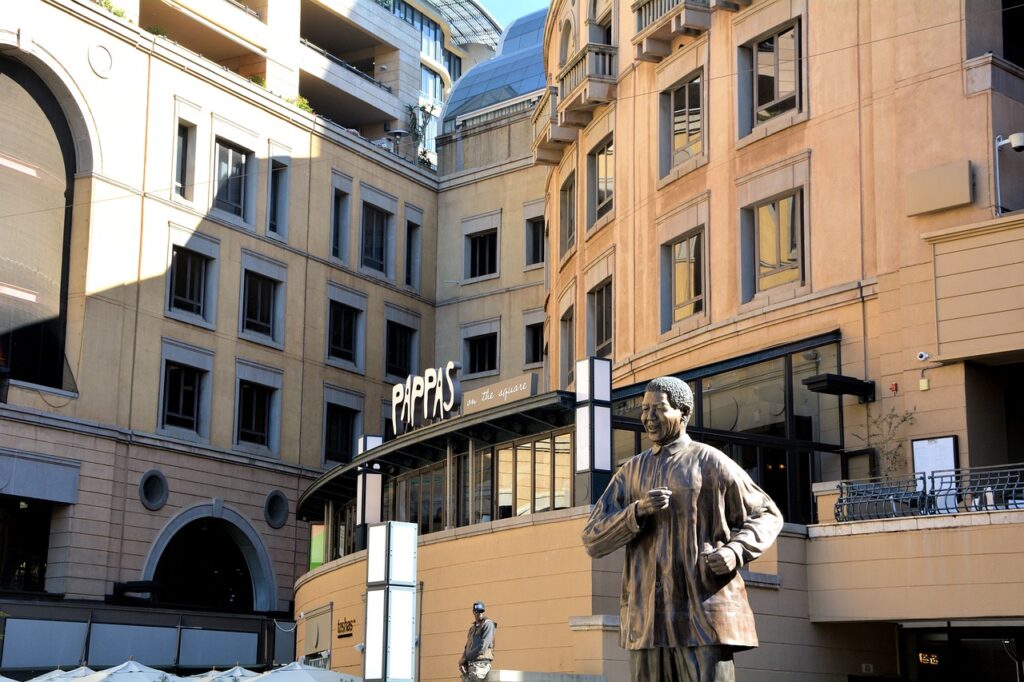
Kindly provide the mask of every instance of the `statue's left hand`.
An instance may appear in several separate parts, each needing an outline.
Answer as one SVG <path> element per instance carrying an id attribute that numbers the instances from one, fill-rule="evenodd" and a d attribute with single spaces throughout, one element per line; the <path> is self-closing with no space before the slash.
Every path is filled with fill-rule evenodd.
<path id="1" fill-rule="evenodd" d="M 725 575 L 732 572 L 737 568 L 738 560 L 736 553 L 731 548 L 723 546 L 711 552 L 703 554 L 704 559 L 713 573 L 717 575 Z"/>

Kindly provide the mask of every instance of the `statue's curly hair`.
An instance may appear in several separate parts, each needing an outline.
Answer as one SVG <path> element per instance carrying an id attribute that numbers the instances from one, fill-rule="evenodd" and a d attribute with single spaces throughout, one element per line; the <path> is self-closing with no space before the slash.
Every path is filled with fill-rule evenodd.
<path id="1" fill-rule="evenodd" d="M 650 381 L 645 388 L 645 392 L 664 392 L 673 408 L 682 410 L 685 405 L 687 414 L 692 414 L 694 401 L 692 391 L 685 381 L 671 376 L 663 376 Z"/>

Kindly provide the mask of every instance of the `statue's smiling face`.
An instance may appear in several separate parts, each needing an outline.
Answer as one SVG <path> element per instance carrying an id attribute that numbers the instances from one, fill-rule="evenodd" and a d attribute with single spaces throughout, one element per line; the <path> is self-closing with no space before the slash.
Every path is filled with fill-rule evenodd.
<path id="1" fill-rule="evenodd" d="M 664 444 L 677 439 L 681 432 L 684 413 L 679 409 L 672 406 L 666 393 L 662 391 L 650 391 L 645 393 L 641 407 L 641 420 L 650 439 L 657 444 Z"/>

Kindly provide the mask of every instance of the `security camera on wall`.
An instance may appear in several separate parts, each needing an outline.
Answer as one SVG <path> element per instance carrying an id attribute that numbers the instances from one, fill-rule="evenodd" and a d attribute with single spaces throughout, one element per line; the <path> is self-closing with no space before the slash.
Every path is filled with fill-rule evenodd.
<path id="1" fill-rule="evenodd" d="M 930 359 L 930 354 L 924 351 L 919 351 L 917 354 L 917 359 L 920 361 L 926 361 Z"/>
<path id="2" fill-rule="evenodd" d="M 1024 132 L 1017 132 L 1008 136 L 1008 138 L 1011 148 L 1016 152 L 1024 151 Z"/>

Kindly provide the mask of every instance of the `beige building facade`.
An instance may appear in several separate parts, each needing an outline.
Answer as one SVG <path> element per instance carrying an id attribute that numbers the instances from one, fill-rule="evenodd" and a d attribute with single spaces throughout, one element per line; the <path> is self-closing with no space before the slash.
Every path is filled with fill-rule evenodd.
<path id="1" fill-rule="evenodd" d="M 617 641 L 621 554 L 591 561 L 578 540 L 585 517 L 613 468 L 644 446 L 637 411 L 645 382 L 666 373 L 688 380 L 697 398 L 691 433 L 730 454 L 778 502 L 788 522 L 773 552 L 744 570 L 762 646 L 736 655 L 739 680 L 952 680 L 970 676 L 1012 680 L 1023 632 L 1014 566 L 1019 542 L 1022 464 L 1015 443 L 1020 375 L 1019 230 L 1024 159 L 1010 139 L 1024 128 L 1020 10 L 1010 3 L 953 0 L 923 5 L 843 1 L 575 2 L 552 2 L 541 36 L 544 78 L 529 92 L 532 157 L 546 185 L 519 197 L 508 185 L 528 186 L 526 169 L 497 186 L 481 171 L 475 199 L 503 195 L 513 206 L 543 195 L 545 242 L 543 317 L 545 361 L 539 394 L 412 430 L 312 484 L 298 505 L 315 521 L 330 504 L 352 504 L 356 468 L 377 462 L 385 472 L 383 518 L 419 523 L 419 679 L 449 679 L 470 621 L 469 604 L 483 599 L 497 625 L 496 667 L 519 679 L 625 680 L 627 663 Z M 359 674 L 366 554 L 337 552 L 297 582 L 298 652 L 328 657 L 334 669 Z M 516 136 L 515 100 L 505 102 L 506 131 L 492 122 L 500 107 L 462 116 L 438 151 L 443 177 L 463 205 L 458 179 Z M 611 364 L 610 429 L 595 432 L 593 382 L 588 356 Z M 476 202 L 444 224 L 455 239 L 474 234 L 461 220 L 481 220 L 490 206 Z M 313 634 L 351 620 L 351 635 L 324 642 Z M 457 262 L 437 283 L 463 292 Z M 455 344 L 454 323 L 439 324 L 439 348 Z M 504 317 L 502 279 L 488 308 Z M 504 356 L 495 384 L 519 370 Z"/>

